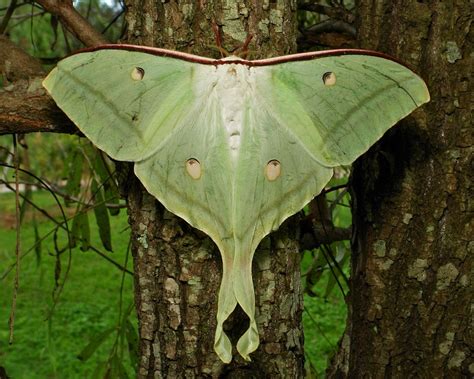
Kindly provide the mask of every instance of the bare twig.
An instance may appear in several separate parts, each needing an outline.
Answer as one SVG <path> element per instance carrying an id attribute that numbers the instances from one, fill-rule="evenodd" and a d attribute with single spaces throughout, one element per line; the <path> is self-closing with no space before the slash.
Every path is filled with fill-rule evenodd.
<path id="1" fill-rule="evenodd" d="M 320 193 L 322 194 L 326 194 L 331 192 L 336 191 L 340 189 L 346 189 L 349 185 L 349 183 L 344 183 L 344 184 L 333 186 L 327 189 L 325 189 Z"/>
<path id="2" fill-rule="evenodd" d="M 341 20 L 329 19 L 318 23 L 310 27 L 303 32 L 306 34 L 315 34 L 335 32 L 338 33 L 345 33 L 355 37 L 357 32 L 355 27 L 349 23 Z"/>
<path id="3" fill-rule="evenodd" d="M 329 208 L 329 212 L 331 215 L 337 205 L 344 205 L 346 204 L 341 204 L 340 202 L 342 199 L 348 192 L 347 188 L 344 189 L 344 190 L 339 193 L 331 204 Z"/>
<path id="4" fill-rule="evenodd" d="M 41 7 L 41 12 L 37 13 L 33 13 L 33 9 L 30 14 L 20 15 L 16 16 L 12 16 L 11 20 L 16 20 L 16 22 L 10 26 L 8 28 L 9 31 L 13 30 L 13 29 L 27 21 L 30 21 L 31 30 L 33 27 L 33 17 L 38 16 L 36 15 L 41 15 L 48 14 Z M 30 36 L 32 39 L 32 32 L 30 29 Z"/>
<path id="5" fill-rule="evenodd" d="M 347 286 L 349 282 L 347 277 L 343 271 L 339 263 L 334 256 L 334 255 L 330 246 L 330 245 L 325 244 L 323 245 L 322 246 L 322 250 L 325 251 L 326 255 L 330 257 L 332 262 L 333 262 L 332 265 L 337 268 L 340 274 L 343 278 Z M 344 291 L 338 280 L 337 276 L 336 275 L 336 280 L 344 295 Z"/>
<path id="6" fill-rule="evenodd" d="M 83 43 L 87 46 L 94 46 L 110 42 L 106 38 L 93 28 L 91 24 L 78 12 L 77 12 L 73 6 L 72 1 L 48 0 L 36 0 L 45 10 L 57 16 L 61 21 L 63 25 Z"/>
<path id="7" fill-rule="evenodd" d="M 343 272 L 341 268 L 334 259 L 335 265 L 335 266 L 332 265 L 328 257 L 328 254 L 332 259 L 333 257 L 332 253 L 329 247 L 327 246 L 329 245 L 323 245 L 321 246 L 325 247 L 329 248 L 325 253 L 325 249 L 320 249 L 323 254 L 324 259 L 325 259 L 328 266 L 344 298 L 346 297 L 346 295 L 343 287 L 339 280 L 334 268 L 337 268 L 340 273 L 342 274 Z M 331 252 L 329 255 L 328 250 Z"/>
<path id="8" fill-rule="evenodd" d="M 20 193 L 20 197 L 25 201 L 54 223 L 56 224 L 56 226 L 66 231 L 63 220 L 63 222 L 58 221 L 46 211 L 38 206 L 24 195 Z M 109 256 L 98 249 L 91 245 L 89 248 L 94 252 L 109 262 L 122 271 L 133 276 L 133 272 L 127 269 L 109 257 Z M 16 265 L 16 263 L 14 263 L 1 275 L 0 280 L 3 280 Z M 36 243 L 20 257 L 22 259 L 29 253 L 35 249 Z M 41 239 L 42 241 L 54 232 L 56 228 L 49 232 L 44 235 Z M 4 182 L 9 189 L 13 190 L 13 188 Z M 67 219 L 69 222 L 75 215 Z M 86 212 L 91 209 L 87 209 L 80 212 Z"/>
<path id="9" fill-rule="evenodd" d="M 61 190 L 59 186 L 46 180 L 43 180 L 47 183 L 51 190 L 53 192 L 57 195 L 63 198 L 67 201 L 91 208 L 93 208 L 98 205 L 92 201 L 86 202 L 77 197 L 71 195 Z M 126 204 L 108 203 L 107 202 L 103 204 L 110 209 L 122 209 L 127 207 Z M 2 179 L 0 179 L 0 184 L 4 184 L 6 187 L 14 192 L 14 188 L 10 186 L 13 183 Z M 37 186 L 36 183 L 28 181 L 20 181 L 20 185 L 30 186 L 40 188 L 40 186 Z M 98 188 L 102 188 L 103 184 Z"/>
<path id="10" fill-rule="evenodd" d="M 14 327 L 15 319 L 16 303 L 19 286 L 20 257 L 20 232 L 21 228 L 20 221 L 20 212 L 19 189 L 19 157 L 17 143 L 17 136 L 13 134 L 13 140 L 15 163 L 15 202 L 16 224 L 16 246 L 15 250 L 16 260 L 16 267 L 12 300 L 12 305 L 9 320 L 9 343 L 12 344 L 13 340 Z"/>
<path id="11" fill-rule="evenodd" d="M 87 206 L 93 208 L 94 208 L 96 204 L 91 201 L 85 202 L 83 201 L 79 198 L 68 194 L 60 190 L 57 185 L 53 184 L 54 183 L 47 182 L 48 184 L 55 193 L 66 200 L 69 201 L 77 203 L 81 205 Z M 105 202 L 105 206 L 110 209 L 120 209 L 128 207 L 124 204 L 106 203 Z"/>
<path id="12" fill-rule="evenodd" d="M 310 250 L 319 247 L 324 244 L 330 244 L 333 242 L 347 240 L 351 239 L 352 228 L 344 228 L 336 227 L 332 220 L 331 214 L 326 197 L 327 193 L 347 187 L 348 183 L 332 187 L 325 190 L 311 201 L 309 205 L 310 214 L 302 219 L 300 223 L 301 236 L 300 240 L 301 248 Z"/>
<path id="13" fill-rule="evenodd" d="M 128 274 L 133 276 L 133 272 L 125 268 L 121 265 L 113 260 L 109 256 L 93 246 L 88 246 L 92 251 L 100 256 L 116 267 L 121 271 L 125 272 Z M 54 228 L 46 234 L 30 248 L 21 255 L 20 260 L 27 256 L 30 252 L 34 251 L 34 250 L 38 243 L 40 243 L 48 237 L 55 232 L 56 228 Z M 0 281 L 5 279 L 12 270 L 16 267 L 16 263 L 13 263 L 4 271 L 0 277 Z"/>
<path id="14" fill-rule="evenodd" d="M 31 14 L 27 14 L 15 15 L 11 17 L 11 20 L 20 20 L 29 19 L 32 17 L 42 16 L 48 13 L 44 10 L 39 12 Z"/>
<path id="15" fill-rule="evenodd" d="M 16 8 L 17 0 L 11 0 L 10 4 L 0 24 L 0 35 L 5 34 L 8 24 L 9 21 L 12 16 L 15 9 Z"/>
<path id="16" fill-rule="evenodd" d="M 9 149 L 3 146 L 0 146 L 0 150 L 4 150 L 7 155 L 8 156 L 13 157 L 14 155 Z"/>
<path id="17" fill-rule="evenodd" d="M 109 23 L 102 31 L 102 34 L 105 34 L 110 27 L 124 14 L 125 10 L 126 9 L 121 9 L 117 14 Z"/>
<path id="18" fill-rule="evenodd" d="M 89 0 L 86 13 L 85 17 L 88 21 L 89 20 L 90 14 L 92 7 L 92 0 Z"/>
<path id="19" fill-rule="evenodd" d="M 309 250 L 314 249 L 324 244 L 329 244 L 333 242 L 340 241 L 346 241 L 351 239 L 352 232 L 352 228 L 339 228 L 335 227 L 323 229 L 322 225 L 313 225 L 314 235 L 310 233 L 302 235 L 301 248 L 305 250 Z"/>
<path id="20" fill-rule="evenodd" d="M 66 48 L 67 54 L 70 54 L 72 51 L 71 45 L 69 41 L 67 30 L 68 30 L 62 22 L 61 25 L 61 29 L 65 44 Z"/>
<path id="21" fill-rule="evenodd" d="M 327 6 L 312 2 L 306 2 L 298 6 L 299 9 L 307 11 L 314 12 L 325 15 L 335 20 L 340 20 L 344 21 L 348 23 L 353 23 L 355 19 L 354 14 L 346 9 L 342 6 L 338 4 L 333 4 L 333 6 Z"/>
<path id="22" fill-rule="evenodd" d="M 333 242 L 339 241 L 350 240 L 352 233 L 352 228 L 327 227 L 323 227 L 323 224 L 308 225 L 308 220 L 304 219 L 302 222 L 302 233 L 300 241 L 301 247 L 304 250 L 309 250 L 320 247 L 323 244 L 329 244 Z M 312 228 L 311 233 L 308 228 Z"/>

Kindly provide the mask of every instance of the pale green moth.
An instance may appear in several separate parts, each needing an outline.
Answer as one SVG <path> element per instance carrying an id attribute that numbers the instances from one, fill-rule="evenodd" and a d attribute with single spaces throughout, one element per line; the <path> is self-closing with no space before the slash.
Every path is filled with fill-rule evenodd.
<path id="1" fill-rule="evenodd" d="M 393 125 L 429 99 L 429 93 L 423 80 L 403 65 L 379 53 L 360 50 L 339 50 L 305 53 L 263 60 L 249 61 L 234 57 L 216 60 L 172 51 L 128 45 L 107 45 L 78 53 L 62 60 L 44 81 L 44 85 L 59 106 L 91 141 L 114 159 L 135 162 L 135 173 L 149 192 L 169 210 L 209 235 L 219 248 L 223 262 L 223 276 L 219 294 L 214 348 L 221 360 L 227 363 L 232 359 L 232 343 L 223 331 L 223 324 L 239 303 L 250 319 L 250 326 L 237 343 L 237 350 L 246 359 L 260 345 L 255 316 L 255 300 L 251 273 L 252 257 L 260 241 L 287 218 L 302 209 L 330 180 L 335 166 L 350 164 L 373 144 Z"/>

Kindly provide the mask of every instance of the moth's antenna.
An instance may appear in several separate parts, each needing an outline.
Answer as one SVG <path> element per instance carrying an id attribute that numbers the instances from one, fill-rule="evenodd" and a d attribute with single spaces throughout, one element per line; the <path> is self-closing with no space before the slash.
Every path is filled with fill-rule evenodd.
<path id="1" fill-rule="evenodd" d="M 229 56 L 229 54 L 222 46 L 222 40 L 220 30 L 216 22 L 213 19 L 212 24 L 212 28 L 215 35 L 217 48 L 219 51 L 221 55 L 221 59 L 222 58 Z"/>
<path id="2" fill-rule="evenodd" d="M 236 54 L 239 56 L 244 59 L 247 59 L 247 56 L 249 52 L 248 47 L 253 38 L 253 34 L 249 34 L 244 42 L 244 44 L 237 50 L 240 50 L 240 53 Z"/>
<path id="3" fill-rule="evenodd" d="M 243 58 L 247 58 L 248 51 L 248 47 L 252 40 L 253 39 L 253 35 L 251 34 L 249 34 L 246 39 L 243 46 L 242 47 L 242 56 Z"/>

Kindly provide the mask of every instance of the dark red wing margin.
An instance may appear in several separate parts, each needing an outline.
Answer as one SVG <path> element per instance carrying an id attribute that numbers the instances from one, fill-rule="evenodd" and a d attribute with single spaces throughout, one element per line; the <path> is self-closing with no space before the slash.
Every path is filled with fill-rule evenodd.
<path id="1" fill-rule="evenodd" d="M 331 56 L 352 55 L 364 55 L 380 57 L 394 61 L 405 66 L 407 65 L 393 57 L 383 53 L 371 50 L 357 49 L 340 49 L 301 53 L 276 57 L 257 60 L 248 60 L 238 59 L 234 60 L 212 59 L 182 52 L 158 48 L 135 45 L 127 44 L 105 44 L 79 50 L 70 55 L 86 52 L 91 52 L 101 50 L 125 50 L 141 52 L 159 56 L 175 58 L 197 63 L 210 65 L 233 64 L 243 64 L 252 67 L 265 66 L 284 63 L 286 62 L 310 60 L 316 58 Z"/>

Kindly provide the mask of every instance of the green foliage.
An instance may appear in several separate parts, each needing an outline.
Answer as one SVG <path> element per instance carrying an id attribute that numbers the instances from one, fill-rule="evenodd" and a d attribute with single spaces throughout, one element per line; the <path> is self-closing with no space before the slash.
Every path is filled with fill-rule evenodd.
<path id="1" fill-rule="evenodd" d="M 103 188 L 99 187 L 96 180 L 92 179 L 91 189 L 95 200 L 94 215 L 95 213 L 96 222 L 99 229 L 100 238 L 102 242 L 103 247 L 108 251 L 112 251 L 111 233 L 110 222 L 108 213 L 103 192 Z"/>
<path id="2" fill-rule="evenodd" d="M 79 167 L 82 165 L 83 155 L 80 150 L 85 140 L 77 137 L 52 133 L 37 133 L 24 135 L 24 142 L 28 149 L 19 148 L 20 158 L 22 164 L 22 168 L 32 171 L 38 176 L 46 179 L 50 183 L 58 183 L 64 179 L 68 184 L 71 180 L 71 172 L 77 172 L 78 175 L 83 175 Z M 9 135 L 0 136 L 0 162 L 12 164 L 11 156 L 8 152 L 13 151 L 12 146 L 12 137 Z M 1 168 L 0 172 L 3 172 L 8 180 L 13 180 L 13 171 Z M 20 177 L 24 182 L 34 183 L 33 179 L 27 175 L 21 174 Z M 73 196 L 75 192 L 70 189 L 73 185 L 70 183 L 65 191 Z"/>
<path id="3" fill-rule="evenodd" d="M 106 207 L 109 201 L 115 206 L 120 205 L 117 187 L 112 177 L 113 165 L 85 140 L 78 144 L 65 140 L 59 141 L 42 136 L 25 139 L 28 149 L 19 149 L 23 166 L 50 175 L 48 186 L 64 199 L 63 208 L 69 220 L 70 246 L 74 248 L 69 259 L 68 240 L 61 213 L 51 193 L 44 191 L 32 191 L 29 185 L 21 209 L 22 220 L 21 241 L 23 258 L 20 272 L 25 281 L 21 280 L 20 291 L 26 290 L 25 296 L 19 295 L 17 313 L 16 345 L 6 348 L 8 330 L 0 330 L 0 352 L 5 351 L 7 372 L 16 377 L 72 377 L 87 377 L 99 369 L 97 361 L 103 362 L 104 372 L 110 371 L 123 377 L 133 377 L 136 366 L 136 341 L 132 344 L 130 328 L 132 315 L 133 306 L 121 313 L 122 302 L 133 304 L 131 300 L 133 294 L 130 276 L 123 288 L 123 294 L 116 288 L 120 284 L 121 272 L 94 252 L 106 253 L 100 251 L 100 244 L 107 250 L 112 251 L 112 240 L 119 241 L 117 246 L 127 247 L 128 232 L 111 234 L 111 228 L 126 230 L 126 216 L 110 218 Z M 3 244 L 0 249 L 0 272 L 5 283 L 12 277 L 11 268 L 14 263 L 15 230 L 6 230 L 2 235 Z M 1 228 L 10 228 L 15 220 L 14 199 L 12 193 L 0 195 Z M 49 341 L 39 356 L 34 349 L 30 352 L 25 343 L 38 340 Z M 29 173 L 21 173 L 21 183 L 38 184 Z M 108 339 L 101 338 L 100 346 L 93 343 L 104 330 L 112 331 Z M 99 278 L 110 291 L 106 293 L 94 287 Z M 101 318 L 97 328 L 88 318 L 92 312 Z M 2 310 L 9 311 L 11 298 L 7 296 L 3 298 Z M 2 180 L 11 182 L 15 171 L 10 168 Z M 112 259 L 123 259 L 125 251 L 116 251 Z M 46 281 L 48 285 L 35 286 L 35 279 L 38 275 L 42 283 Z M 82 348 L 86 349 L 82 356 L 85 363 L 81 364 L 77 358 Z M 89 213 L 95 213 L 95 222 L 89 222 Z M 10 280 L 6 286 L 7 293 L 12 293 Z M 81 332 L 76 336 L 70 336 L 76 327 Z M 120 209 L 115 207 L 111 214 L 118 215 Z M 63 150 L 69 159 L 61 161 Z M 84 356 L 98 356 L 90 362 Z M 27 362 L 18 358 L 31 355 Z M 9 139 L 1 138 L 4 142 L 8 148 Z M 9 162 L 11 156 L 6 154 L 4 159 Z M 110 296 L 115 286 L 116 297 Z M 101 273 L 94 270 L 102 265 Z M 35 292 L 28 291 L 29 286 L 33 287 Z M 124 361 L 125 367 L 116 363 Z M 28 322 L 23 319 L 26 313 Z M 81 319 L 81 312 L 86 314 Z M 113 272 L 115 279 L 111 280 Z"/>
<path id="4" fill-rule="evenodd" d="M 32 2 L 18 2 L 14 13 L 8 24 L 6 31 L 12 41 L 32 55 L 44 59 L 48 62 L 59 59 L 83 46 L 74 36 L 61 26 L 57 18 L 44 11 L 39 4 Z M 113 43 L 121 36 L 123 27 L 123 11 L 121 3 L 117 0 L 113 1 L 87 0 L 89 1 L 75 1 L 75 7 L 97 30 L 105 31 L 104 35 Z M 10 4 L 10 0 L 0 0 L 0 8 L 5 9 Z M 0 20 L 5 12 L 0 10 Z"/>
<path id="5" fill-rule="evenodd" d="M 28 4 L 26 3 L 22 6 L 17 8 L 12 18 L 9 23 L 7 30 L 11 40 L 30 54 L 34 56 L 45 58 L 53 58 L 57 56 L 56 54 L 65 55 L 67 50 L 64 39 L 57 40 L 52 25 L 52 16 L 47 13 L 43 13 L 39 7 L 33 3 Z M 9 3 L 0 0 L 0 3 Z"/>
<path id="6" fill-rule="evenodd" d="M 304 301 L 305 307 L 303 315 L 303 320 L 305 344 L 304 345 L 306 361 L 307 378 L 322 378 L 330 359 L 337 350 L 338 343 L 344 331 L 347 314 L 347 309 L 341 292 L 337 291 L 333 292 L 330 296 L 324 298 L 323 294 L 326 282 L 330 277 L 331 273 L 325 273 L 324 277 L 316 291 L 321 294 L 317 297 L 310 297 L 305 294 Z"/>
<path id="7" fill-rule="evenodd" d="M 130 275 L 126 275 L 122 293 L 121 288 L 122 272 L 92 251 L 83 252 L 77 248 L 72 251 L 73 264 L 66 278 L 66 267 L 62 271 L 60 282 L 66 281 L 63 292 L 49 322 L 47 318 L 53 305 L 51 295 L 55 290 L 54 272 L 56 259 L 53 253 L 53 238 L 51 234 L 42 241 L 43 249 L 39 265 L 33 253 L 27 253 L 21 262 L 20 289 L 16 316 L 14 345 L 8 346 L 8 328 L 5 322 L 0 326 L 0 360 L 12 378 L 80 378 L 91 377 L 99 361 L 116 362 L 119 355 L 124 363 L 128 377 L 134 377 L 133 368 L 137 358 L 128 358 L 130 328 L 137 329 L 131 306 L 120 314 L 123 305 L 133 304 L 133 281 Z M 14 261 L 15 231 L 11 226 L 14 199 L 13 194 L 0 194 L 0 206 L 2 243 L 0 247 L 0 272 L 2 276 Z M 123 246 L 111 257 L 121 264 L 125 263 L 129 236 L 126 215 L 122 214 L 111 219 L 114 230 L 121 231 L 111 236 L 116 246 Z M 2 294 L 0 301 L 0 318 L 7 321 L 11 303 L 13 271 L 1 281 Z M 27 213 L 25 223 L 21 230 L 23 251 L 34 245 L 36 238 L 30 209 Z M 108 329 L 113 331 L 84 363 L 77 357 L 91 341 Z M 33 199 L 36 204 L 54 215 L 56 206 L 49 193 L 42 191 L 33 193 Z M 36 213 L 39 235 L 43 237 L 57 226 Z M 100 246 L 99 232 L 95 224 L 91 224 L 91 245 Z M 58 238 L 60 244 L 66 244 L 66 236 L 62 232 Z M 62 256 L 64 267 L 68 257 Z M 136 351 L 136 338 L 135 345 L 130 347 Z"/>
<path id="8" fill-rule="evenodd" d="M 83 166 L 84 156 L 79 149 L 73 149 L 66 157 L 66 161 L 64 166 L 64 170 L 63 177 L 66 178 L 66 182 L 65 191 L 68 195 L 77 197 L 79 195 L 81 188 L 81 180 L 83 172 Z M 73 202 L 69 199 L 65 199 L 68 206 Z"/>
<path id="9" fill-rule="evenodd" d="M 302 260 L 303 285 L 305 289 L 303 321 L 305 338 L 306 369 L 309 377 L 314 378 L 323 377 L 328 361 L 337 349 L 337 344 L 344 330 L 347 311 L 344 296 L 348 292 L 348 288 L 345 277 L 349 276 L 349 264 L 351 252 L 348 241 L 333 242 L 330 246 L 324 245 L 311 251 L 304 251 Z M 346 228 L 351 226 L 351 214 L 349 205 L 350 197 L 345 187 L 336 191 L 332 191 L 325 195 L 329 205 L 330 215 L 334 226 Z M 329 186 L 340 186 L 348 182 L 348 173 L 344 170 L 336 170 L 336 178 L 332 179 Z"/>
<path id="10" fill-rule="evenodd" d="M 115 338 L 120 334 L 122 339 L 121 359 L 127 363 L 126 368 L 129 378 L 134 377 L 133 369 L 137 364 L 136 348 L 137 344 L 136 320 L 132 317 L 126 317 L 117 329 L 117 318 L 121 272 L 89 250 L 83 253 L 77 248 L 73 250 L 73 264 L 64 290 L 49 327 L 46 317 L 52 304 L 50 295 L 54 288 L 54 258 L 51 254 L 53 242 L 51 237 L 42 241 L 43 249 L 39 265 L 33 253 L 26 256 L 21 263 L 20 293 L 16 315 L 15 344 L 8 346 L 8 330 L 5 322 L 0 328 L 0 359 L 10 375 L 16 379 L 55 378 L 103 378 L 106 371 L 118 370 L 116 359 L 109 361 Z M 337 288 L 325 297 L 327 283 L 332 276 L 327 268 L 313 291 L 317 296 L 305 296 L 305 311 L 303 315 L 305 338 L 305 346 L 308 370 L 314 369 L 319 375 L 324 371 L 328 357 L 333 353 L 344 327 L 346 309 L 341 293 Z M 0 275 L 14 262 L 15 231 L 12 226 L 14 207 L 13 193 L 0 194 L 0 215 L 2 242 L 0 246 Z M 33 246 L 37 240 L 33 220 L 37 221 L 39 235 L 44 237 L 55 225 L 38 215 L 33 219 L 31 209 L 26 214 L 26 221 L 21 230 L 23 250 Z M 112 235 L 115 246 L 126 246 L 128 241 L 127 218 L 123 212 L 118 218 L 111 217 L 112 229 L 119 232 Z M 0 302 L 0 318 L 6 320 L 11 306 L 12 273 L 1 281 L 2 295 Z M 33 193 L 33 201 L 54 215 L 56 206 L 50 194 L 42 191 Z M 127 275 L 123 292 L 124 304 L 133 302 L 132 278 Z M 100 245 L 98 226 L 91 223 L 91 243 L 96 246 Z M 114 253 L 113 258 L 121 264 L 124 260 L 125 252 L 122 248 Z M 309 267 L 307 258 L 311 256 L 311 252 L 305 252 L 303 262 L 303 273 Z"/>
<path id="11" fill-rule="evenodd" d="M 74 216 L 71 233 L 71 245 L 74 246 L 78 243 L 82 246 L 79 248 L 83 251 L 88 251 L 90 244 L 90 227 L 88 214 L 85 212 L 79 211 Z"/>

